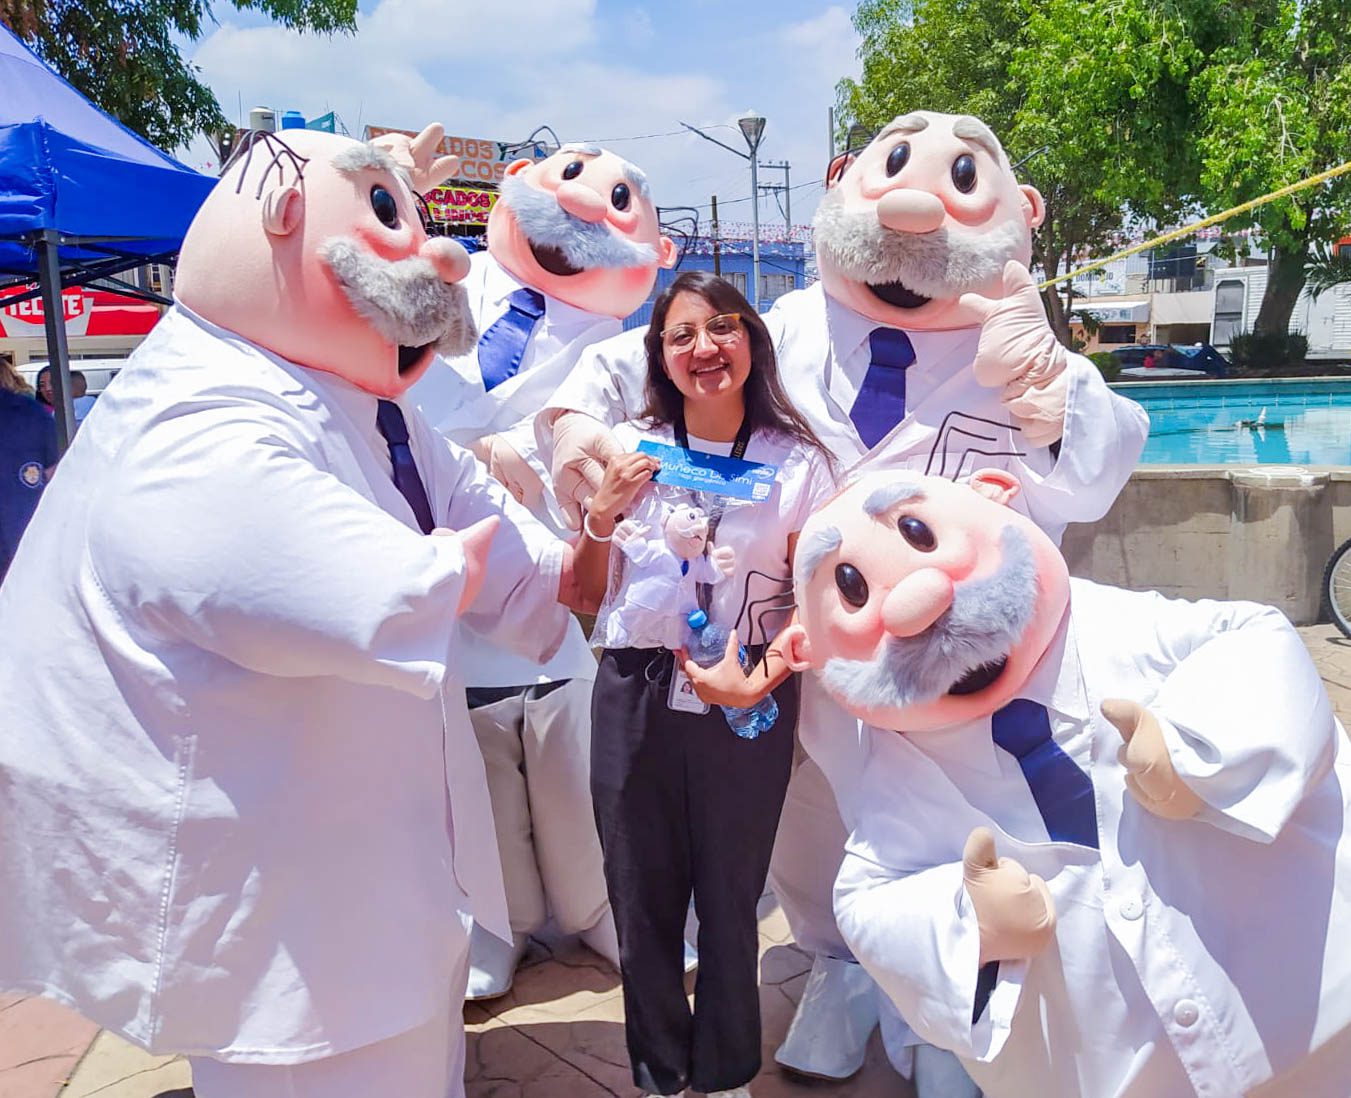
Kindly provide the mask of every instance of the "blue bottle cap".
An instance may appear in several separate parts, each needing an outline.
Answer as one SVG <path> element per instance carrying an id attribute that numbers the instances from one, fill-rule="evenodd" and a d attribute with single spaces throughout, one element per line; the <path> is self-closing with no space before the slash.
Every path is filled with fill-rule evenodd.
<path id="1" fill-rule="evenodd" d="M 699 630 L 706 626 L 709 620 L 707 614 L 701 609 L 695 609 L 687 614 L 687 623 L 691 629 Z"/>

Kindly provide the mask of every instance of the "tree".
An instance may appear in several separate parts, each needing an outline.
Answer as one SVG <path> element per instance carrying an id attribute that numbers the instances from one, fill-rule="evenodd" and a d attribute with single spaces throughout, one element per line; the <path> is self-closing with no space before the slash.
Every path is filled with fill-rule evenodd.
<path id="1" fill-rule="evenodd" d="M 0 0 L 0 20 L 88 99 L 157 146 L 168 149 L 182 147 L 199 133 L 218 134 L 229 125 L 211 90 L 199 80 L 199 70 L 179 54 L 181 39 L 198 40 L 212 15 L 209 0 Z M 356 0 L 232 0 L 233 7 L 266 13 L 288 28 L 328 33 L 355 30 Z"/>
<path id="2" fill-rule="evenodd" d="M 1184 140 L 1190 120 L 1186 86 L 1199 52 L 1176 5 L 1146 0 L 863 0 L 853 20 L 862 37 L 862 79 L 841 81 L 838 92 L 842 116 L 875 127 L 908 110 L 922 108 L 973 114 L 993 125 L 1012 161 L 1046 198 L 1047 219 L 1033 234 L 1033 259 L 1052 278 L 1079 257 L 1111 247 L 1129 214 L 1160 219 L 1182 210 L 1198 167 Z M 1067 301 L 1051 290 L 1044 293 L 1049 318 L 1060 340 L 1070 345 Z"/>
<path id="3" fill-rule="evenodd" d="M 1345 0 L 1234 0 L 1224 6 L 1231 28 L 1230 38 L 1213 52 L 1191 86 L 1193 103 L 1199 119 L 1199 152 L 1202 159 L 1201 193 L 1210 206 L 1222 209 L 1259 196 L 1351 159 L 1351 57 L 1346 48 L 1346 26 L 1351 7 Z M 1256 226 L 1270 251 L 1270 274 L 1253 330 L 1259 333 L 1285 333 L 1303 285 L 1312 245 L 1334 241 L 1351 227 L 1351 181 L 1346 176 L 1260 208 L 1244 222 Z"/>

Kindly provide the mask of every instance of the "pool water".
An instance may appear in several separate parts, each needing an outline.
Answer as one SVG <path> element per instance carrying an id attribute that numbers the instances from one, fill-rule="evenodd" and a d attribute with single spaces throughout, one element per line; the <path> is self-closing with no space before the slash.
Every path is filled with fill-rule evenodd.
<path id="1" fill-rule="evenodd" d="M 1351 465 L 1351 379 L 1271 379 L 1254 381 L 1114 384 L 1112 389 L 1140 403 L 1150 415 L 1150 434 L 1140 461 L 1144 464 L 1276 464 Z"/>

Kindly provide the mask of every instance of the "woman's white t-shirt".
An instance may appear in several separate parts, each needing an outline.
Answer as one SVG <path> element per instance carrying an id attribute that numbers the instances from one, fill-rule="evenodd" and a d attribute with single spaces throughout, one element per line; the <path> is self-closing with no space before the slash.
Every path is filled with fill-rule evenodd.
<path id="1" fill-rule="evenodd" d="M 732 575 L 711 586 L 708 611 L 711 622 L 736 630 L 741 644 L 765 644 L 783 627 L 791 613 L 793 599 L 788 537 L 799 532 L 809 516 L 835 492 L 835 480 L 824 453 L 775 431 L 756 430 L 747 444 L 744 460 L 777 466 L 776 480 L 768 498 L 755 504 L 729 505 L 718 521 L 712 546 L 731 546 L 737 555 Z M 592 643 L 601 647 L 649 647 L 661 642 L 670 648 L 684 642 L 685 631 L 679 607 L 671 606 L 666 640 L 655 641 L 650 623 L 639 619 L 651 611 L 624 603 L 624 587 L 619 588 L 617 600 L 603 608 Z M 672 425 L 655 426 L 641 420 L 618 424 L 613 433 L 624 451 L 636 451 L 641 440 L 675 445 Z M 733 444 L 688 436 L 691 451 L 730 456 Z M 621 551 L 615 546 L 611 551 L 612 568 Z M 651 485 L 643 493 L 661 490 Z"/>

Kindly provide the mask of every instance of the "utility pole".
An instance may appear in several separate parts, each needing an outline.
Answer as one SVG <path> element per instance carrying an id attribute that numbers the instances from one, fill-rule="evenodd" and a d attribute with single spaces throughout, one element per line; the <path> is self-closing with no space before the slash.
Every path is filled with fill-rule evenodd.
<path id="1" fill-rule="evenodd" d="M 718 201 L 717 196 L 713 195 L 711 201 L 712 248 L 713 266 L 713 273 L 717 276 L 721 276 L 721 263 L 720 240 L 718 212 Z"/>
<path id="2" fill-rule="evenodd" d="M 780 210 L 784 216 L 789 235 L 791 235 L 792 223 L 791 217 L 790 176 L 790 164 L 786 161 L 775 162 L 771 161 L 760 164 L 761 169 L 774 170 L 782 170 L 784 174 L 784 184 L 765 184 L 759 186 L 759 191 L 766 193 L 782 193 L 784 200 Z"/>

